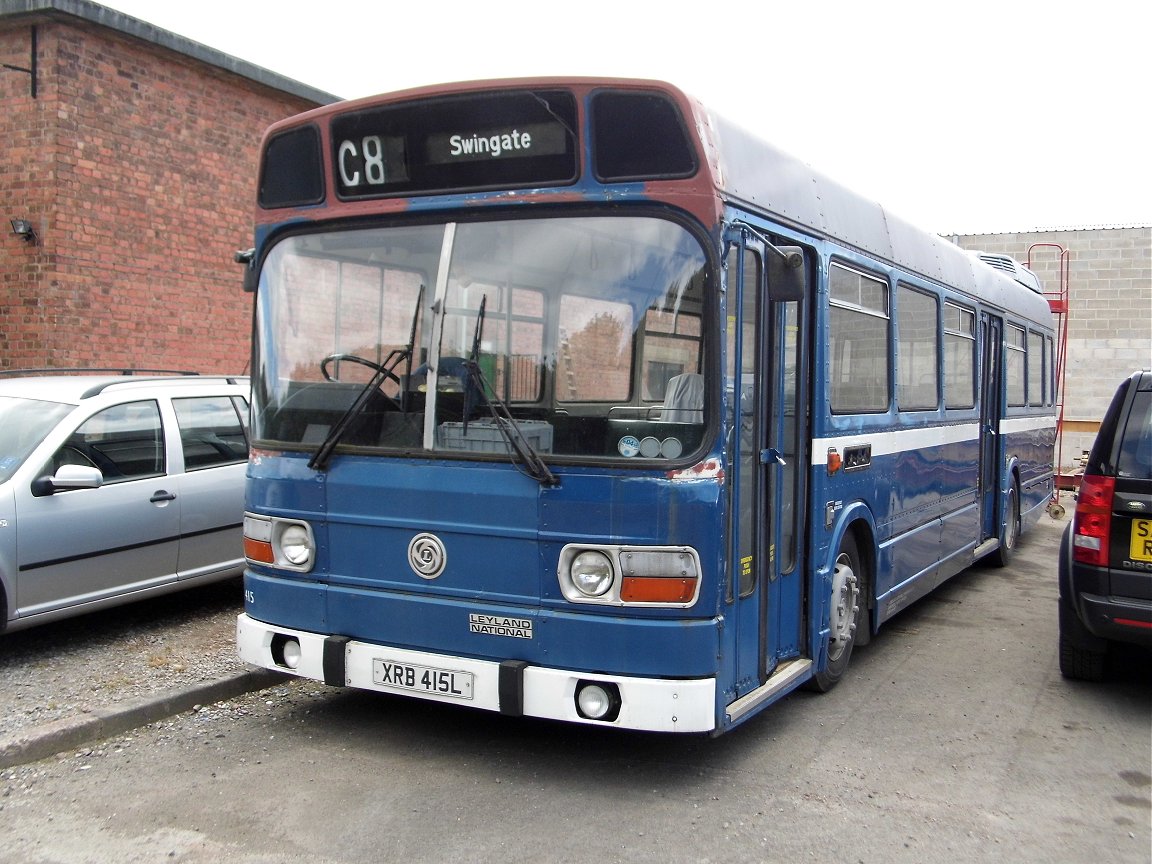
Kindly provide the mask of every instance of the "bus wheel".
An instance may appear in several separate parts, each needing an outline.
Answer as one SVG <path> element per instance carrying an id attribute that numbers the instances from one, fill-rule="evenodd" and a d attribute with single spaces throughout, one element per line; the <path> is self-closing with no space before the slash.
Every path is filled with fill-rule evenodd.
<path id="1" fill-rule="evenodd" d="M 1009 487 L 1006 503 L 1006 519 L 1003 529 L 999 548 L 989 555 L 990 562 L 998 567 L 1003 567 L 1008 565 L 1013 557 L 1019 540 L 1020 532 L 1020 505 L 1015 483 Z"/>
<path id="2" fill-rule="evenodd" d="M 863 573 L 854 536 L 850 533 L 845 535 L 836 559 L 832 580 L 830 603 L 828 661 L 825 669 L 815 675 L 813 680 L 814 688 L 821 692 L 827 692 L 838 683 L 846 671 L 862 618 L 862 611 L 865 605 L 862 601 Z"/>

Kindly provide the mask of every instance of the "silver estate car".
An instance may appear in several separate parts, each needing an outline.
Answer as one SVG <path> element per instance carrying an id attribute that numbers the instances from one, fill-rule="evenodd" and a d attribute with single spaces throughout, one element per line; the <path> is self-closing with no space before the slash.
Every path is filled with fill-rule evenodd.
<path id="1" fill-rule="evenodd" d="M 17 629 L 241 574 L 243 563 L 241 526 L 247 454 L 248 379 L 203 376 L 77 375 L 0 378 L 0 632 Z"/>

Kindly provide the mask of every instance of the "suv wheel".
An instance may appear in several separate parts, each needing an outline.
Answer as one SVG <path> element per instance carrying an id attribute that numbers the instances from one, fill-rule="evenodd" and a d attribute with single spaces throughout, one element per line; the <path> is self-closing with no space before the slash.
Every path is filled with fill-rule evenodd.
<path id="1" fill-rule="evenodd" d="M 1092 634 L 1084 625 L 1069 601 L 1061 595 L 1059 599 L 1059 657 L 1060 671 L 1065 678 L 1088 681 L 1101 681 L 1104 677 L 1105 661 L 1107 653 L 1107 642 Z"/>

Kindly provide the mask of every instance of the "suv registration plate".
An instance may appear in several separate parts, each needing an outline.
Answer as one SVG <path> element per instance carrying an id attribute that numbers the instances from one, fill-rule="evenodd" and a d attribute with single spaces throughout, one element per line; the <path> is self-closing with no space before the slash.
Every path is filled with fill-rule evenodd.
<path id="1" fill-rule="evenodd" d="M 1129 554 L 1131 559 L 1142 561 L 1152 561 L 1152 520 L 1146 519 L 1136 519 L 1131 522 L 1130 547 Z"/>
<path id="2" fill-rule="evenodd" d="M 402 663 L 383 658 L 373 658 L 373 681 L 378 686 L 425 693 L 470 701 L 473 697 L 473 673 Z"/>

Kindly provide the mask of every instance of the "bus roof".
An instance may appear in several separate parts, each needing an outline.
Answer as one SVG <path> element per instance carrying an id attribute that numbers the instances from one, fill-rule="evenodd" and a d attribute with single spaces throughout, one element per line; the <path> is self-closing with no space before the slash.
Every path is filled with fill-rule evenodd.
<path id="1" fill-rule="evenodd" d="M 877 203 L 858 194 L 787 153 L 696 103 L 705 116 L 715 138 L 719 167 L 716 190 L 730 202 L 771 215 L 806 232 L 837 241 L 876 258 L 982 298 L 1031 320 L 1047 321 L 1051 310 L 1042 294 L 937 235 L 914 226 Z"/>

